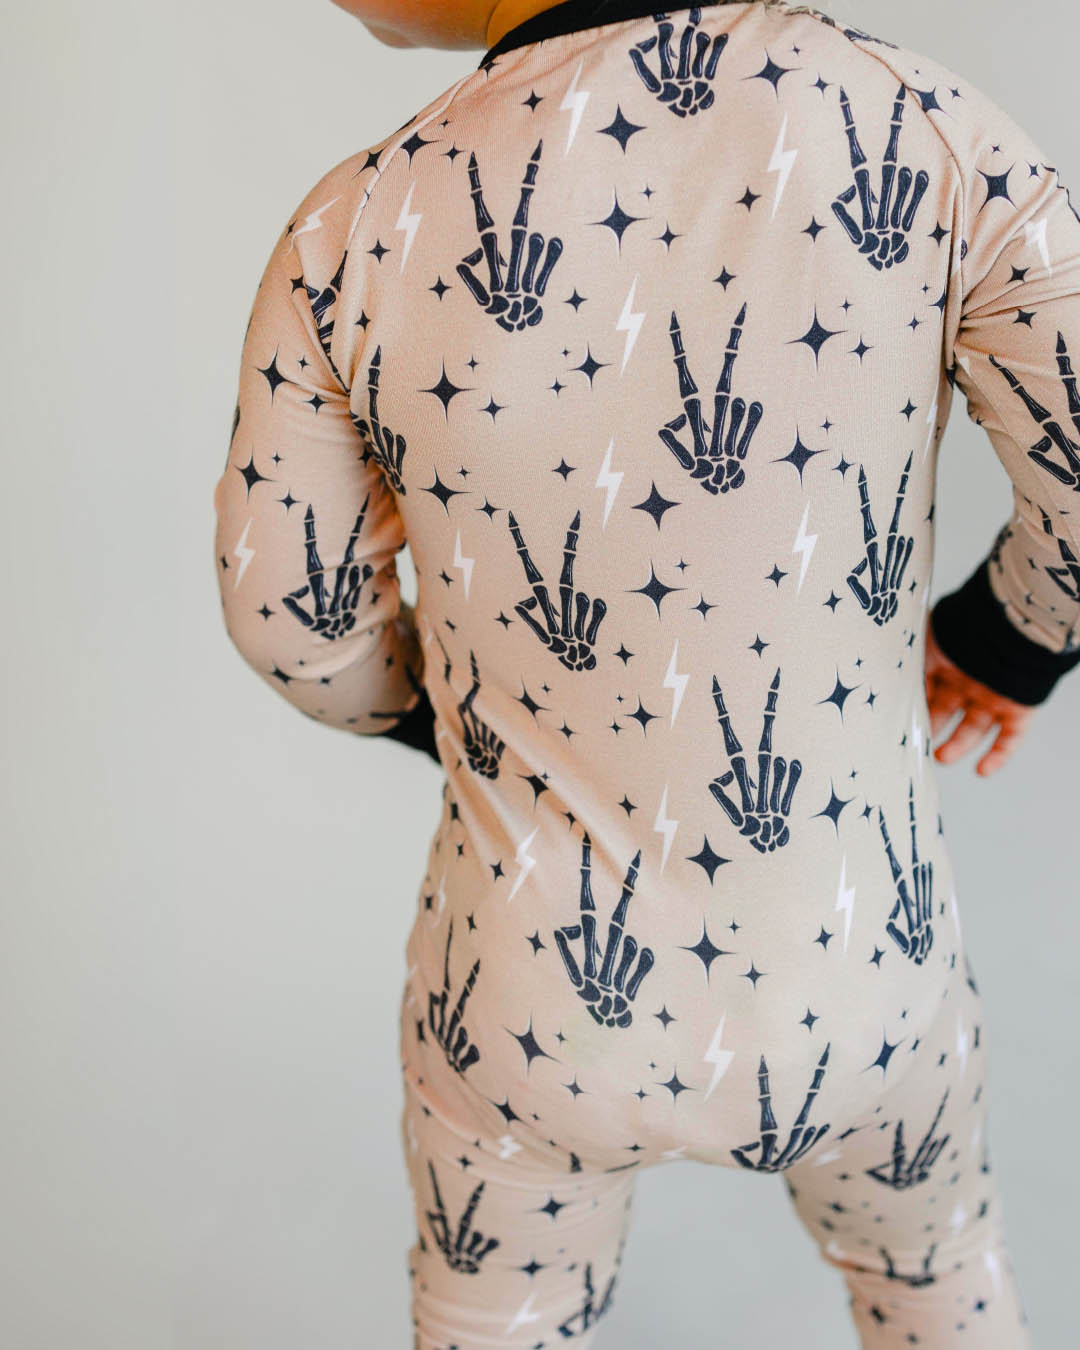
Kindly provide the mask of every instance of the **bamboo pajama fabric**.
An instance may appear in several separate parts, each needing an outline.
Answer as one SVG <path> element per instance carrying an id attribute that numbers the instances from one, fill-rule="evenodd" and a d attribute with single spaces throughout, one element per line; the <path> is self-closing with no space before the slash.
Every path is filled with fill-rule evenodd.
<path id="1" fill-rule="evenodd" d="M 969 674 L 1024 702 L 1041 703 L 1080 657 L 1080 405 L 1072 363 L 1080 354 L 1080 217 L 1051 159 L 991 97 L 936 60 L 802 6 L 721 3 L 654 14 L 642 4 L 570 0 L 521 24 L 403 126 L 329 170 L 291 214 L 261 277 L 245 337 L 228 458 L 216 489 L 216 563 L 228 635 L 265 683 L 309 717 L 359 736 L 385 734 L 433 751 L 445 778 L 440 819 L 426 823 L 426 867 L 405 952 L 401 1006 L 402 1142 L 416 1206 L 412 1336 L 421 1350 L 591 1342 L 614 1299 L 641 1169 L 684 1158 L 781 1176 L 822 1255 L 844 1273 L 864 1346 L 1026 1347 L 1025 1319 L 1011 1270 L 986 1132 L 986 1027 L 960 921 L 967 898 L 947 845 L 923 682 L 926 627 Z M 931 607 L 937 455 L 956 388 L 989 442 L 970 480 L 1007 472 L 1014 504 L 966 587 Z M 395 558 L 407 542 L 419 577 L 415 609 L 402 605 Z M 358 880 L 358 904 L 387 903 Z"/>

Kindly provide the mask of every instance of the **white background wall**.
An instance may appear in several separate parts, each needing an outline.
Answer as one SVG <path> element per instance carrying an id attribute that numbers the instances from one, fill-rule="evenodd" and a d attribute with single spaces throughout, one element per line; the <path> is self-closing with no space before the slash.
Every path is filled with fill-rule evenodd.
<path id="1" fill-rule="evenodd" d="M 4 489 L 3 829 L 0 881 L 0 1344 L 13 1350 L 404 1350 L 410 1343 L 406 1249 L 414 1234 L 398 1137 L 397 1011 L 407 934 L 443 780 L 431 763 L 400 746 L 334 733 L 295 713 L 243 665 L 224 634 L 214 576 L 212 489 L 227 454 L 243 333 L 259 276 L 290 210 L 329 167 L 392 131 L 478 61 L 480 53 L 390 50 L 325 0 L 190 0 L 180 5 L 57 0 L 9 12 L 0 57 L 4 134 Z M 939 771 L 966 932 L 993 1037 L 991 1140 L 1037 1347 L 1062 1347 L 1075 1341 L 1078 1074 L 1077 1035 L 1080 673 L 1057 689 L 1009 767 L 983 782 L 971 757 Z M 599 1343 L 605 1347 L 854 1348 L 841 1286 L 792 1217 L 778 1180 L 682 1162 L 642 1175 L 618 1298 Z M 1045 0 L 1021 12 L 1013 0 L 832 0 L 832 15 L 943 61 L 1010 109 L 1080 193 L 1074 90 L 1080 23 L 1071 7 Z M 966 577 L 1011 507 L 1008 481 L 958 393 L 941 455 L 934 599 Z"/>

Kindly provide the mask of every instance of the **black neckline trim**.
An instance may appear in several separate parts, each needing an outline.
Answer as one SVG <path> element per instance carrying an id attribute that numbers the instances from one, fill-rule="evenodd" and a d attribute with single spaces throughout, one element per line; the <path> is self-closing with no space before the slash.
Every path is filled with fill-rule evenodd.
<path id="1" fill-rule="evenodd" d="M 657 13 L 658 0 L 562 0 L 564 1 L 540 12 L 507 31 L 500 40 L 487 50 L 478 64 L 477 70 L 490 66 L 493 60 L 507 51 L 552 37 L 612 23 L 627 21 Z M 701 0 L 695 8 L 711 8 L 728 0 Z M 689 4 L 676 7 L 675 13 L 692 8 Z"/>

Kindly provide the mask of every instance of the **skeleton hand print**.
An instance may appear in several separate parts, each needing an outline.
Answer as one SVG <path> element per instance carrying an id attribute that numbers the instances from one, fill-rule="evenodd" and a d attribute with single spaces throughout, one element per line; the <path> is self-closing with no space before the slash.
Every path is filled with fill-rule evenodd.
<path id="1" fill-rule="evenodd" d="M 582 591 L 573 594 L 573 573 L 581 514 L 579 509 L 567 530 L 559 588 L 561 601 L 560 614 L 556 615 L 542 574 L 532 560 L 513 512 L 508 512 L 509 529 L 534 595 L 514 605 L 515 610 L 548 649 L 570 670 L 592 670 L 596 665 L 594 646 L 600 624 L 608 610 L 605 601 L 599 598 L 593 599 L 591 618 L 589 597 Z M 532 614 L 539 607 L 546 624 L 542 626 Z M 572 600 L 576 600 L 576 614 L 572 617 Z"/>
<path id="2" fill-rule="evenodd" d="M 318 338 L 328 363 L 343 389 L 347 388 L 331 356 L 331 345 L 334 327 L 334 309 L 339 298 L 348 253 L 347 249 L 343 254 L 335 275 L 327 285 L 321 289 L 310 286 L 301 278 L 308 298 L 317 329 Z"/>
<path id="3" fill-rule="evenodd" d="M 933 944 L 932 915 L 932 893 L 933 865 L 931 861 L 918 862 L 913 784 L 909 779 L 909 812 L 912 842 L 912 862 L 914 899 L 910 896 L 907 884 L 891 843 L 882 809 L 878 807 L 880 826 L 894 883 L 897 889 L 897 898 L 885 928 L 904 954 L 917 964 L 923 964 Z M 904 916 L 904 928 L 896 923 L 902 907 Z"/>
<path id="4" fill-rule="evenodd" d="M 475 985 L 480 965 L 480 957 L 473 964 L 448 1021 L 446 1015 L 450 992 L 449 958 L 453 927 L 452 918 L 449 924 L 444 963 L 443 987 L 440 995 L 430 991 L 428 1021 L 437 1042 L 443 1049 L 448 1062 L 462 1076 L 480 1057 L 477 1047 L 470 1043 L 468 1033 L 462 1021 L 466 1003 Z"/>
<path id="5" fill-rule="evenodd" d="M 911 1275 L 902 1274 L 897 1272 L 890 1253 L 885 1247 L 878 1248 L 886 1264 L 885 1277 L 891 1280 L 896 1280 L 907 1284 L 912 1288 L 921 1288 L 936 1282 L 937 1276 L 930 1272 L 930 1267 L 937 1244 L 933 1243 L 930 1247 L 923 1261 L 921 1270 Z"/>
<path id="6" fill-rule="evenodd" d="M 880 197 L 871 190 L 866 156 L 859 143 L 849 98 L 842 85 L 840 91 L 840 105 L 843 113 L 855 183 L 839 194 L 831 206 L 852 241 L 877 270 L 902 263 L 910 251 L 906 235 L 911 231 L 918 208 L 929 184 L 929 174 L 921 169 L 913 177 L 911 169 L 905 165 L 897 169 L 898 143 L 906 97 L 906 86 L 901 82 L 893 110 L 890 137 L 882 164 Z M 857 222 L 845 208 L 857 195 L 861 206 L 861 222 Z M 874 200 L 879 204 L 876 217 L 871 207 Z M 905 210 L 905 201 L 910 190 L 911 198 Z M 896 200 L 891 201 L 895 184 Z"/>
<path id="7" fill-rule="evenodd" d="M 592 1328 L 611 1305 L 614 1290 L 618 1276 L 618 1269 L 611 1275 L 601 1297 L 596 1300 L 592 1277 L 592 1262 L 586 1262 L 584 1274 L 584 1296 L 582 1306 L 562 1323 L 558 1327 L 559 1334 L 565 1338 L 575 1337 Z"/>
<path id="8" fill-rule="evenodd" d="M 711 431 L 703 418 L 697 385 L 689 370 L 677 316 L 673 310 L 669 328 L 684 411 L 666 423 L 658 433 L 680 464 L 707 491 L 713 494 L 739 488 L 745 480 L 744 462 L 749 445 L 763 412 L 762 404 L 755 400 L 748 408 L 743 398 L 730 399 L 733 369 L 747 308 L 744 302 L 730 331 L 723 368 L 714 393 L 714 416 Z M 689 421 L 693 447 L 687 450 L 675 435 Z M 725 436 L 725 421 L 730 410 L 731 418 Z"/>
<path id="9" fill-rule="evenodd" d="M 898 534 L 899 519 L 913 456 L 909 453 L 901 477 L 894 510 L 887 537 L 884 559 L 879 561 L 879 543 L 876 529 L 871 513 L 865 468 L 860 464 L 858 481 L 864 538 L 865 556 L 852 570 L 847 578 L 849 586 L 863 608 L 879 626 L 889 621 L 897 611 L 899 590 L 913 546 L 913 538 Z M 869 589 L 859 579 L 869 567 Z"/>
<path id="10" fill-rule="evenodd" d="M 713 104 L 715 95 L 709 84 L 715 74 L 719 58 L 728 40 L 727 33 L 713 35 L 711 42 L 708 34 L 697 29 L 702 17 L 700 6 L 689 9 L 688 19 L 680 39 L 678 71 L 672 65 L 671 38 L 675 26 L 666 14 L 659 13 L 654 16 L 658 24 L 658 32 L 630 48 L 629 56 L 646 89 L 678 116 L 685 117 L 707 109 Z M 658 50 L 660 73 L 659 77 L 649 69 L 644 58 L 654 47 Z M 697 48 L 691 61 L 690 53 L 692 44 Z"/>
<path id="11" fill-rule="evenodd" d="M 789 763 L 783 756 L 772 754 L 772 730 L 780 680 L 779 666 L 768 691 L 758 754 L 759 777 L 757 783 L 749 776 L 742 745 L 731 726 L 730 715 L 725 705 L 721 687 L 714 674 L 712 693 L 731 766 L 724 774 L 710 781 L 709 789 L 732 821 L 758 851 L 765 853 L 787 844 L 790 836 L 787 821 L 794 793 L 802 771 L 801 760 L 794 759 Z M 738 784 L 742 801 L 738 804 L 722 790 L 734 779 Z M 751 794 L 751 788 L 757 787 L 756 801 Z"/>
<path id="12" fill-rule="evenodd" d="M 813 1126 L 808 1123 L 811 1108 L 825 1075 L 831 1043 L 826 1046 L 815 1070 L 806 1099 L 791 1131 L 786 1145 L 777 1153 L 776 1148 L 778 1128 L 772 1109 L 767 1063 L 765 1057 L 761 1056 L 758 1076 L 760 1109 L 760 1140 L 731 1150 L 738 1163 L 745 1168 L 762 1172 L 778 1172 L 791 1166 L 802 1158 L 828 1131 L 830 1125 Z M 756 1150 L 757 1158 L 750 1157 Z"/>
<path id="13" fill-rule="evenodd" d="M 1028 452 L 1029 457 L 1060 482 L 1080 492 L 1080 443 L 1071 439 L 1048 409 L 1038 402 L 1009 368 L 1000 362 L 991 354 L 988 359 L 993 366 L 999 370 L 1012 389 L 1023 402 L 1034 420 L 1039 424 L 1044 435 Z M 1080 397 L 1065 338 L 1059 329 L 1057 336 L 1056 350 L 1059 373 L 1066 392 L 1071 419 L 1076 430 L 1080 435 Z M 1056 447 L 1065 463 L 1061 465 L 1048 456 L 1052 447 Z"/>
<path id="14" fill-rule="evenodd" d="M 485 1238 L 479 1231 L 469 1232 L 473 1216 L 486 1183 L 481 1180 L 472 1192 L 458 1225 L 456 1236 L 451 1237 L 449 1222 L 439 1189 L 433 1165 L 429 1159 L 428 1168 L 435 1197 L 436 1209 L 427 1211 L 426 1215 L 438 1247 L 450 1268 L 458 1273 L 473 1274 L 479 1273 L 481 1263 L 487 1254 L 500 1245 L 499 1239 L 492 1237 Z"/>
<path id="15" fill-rule="evenodd" d="M 1080 564 L 1065 539 L 1054 535 L 1050 519 L 1046 512 L 1040 507 L 1044 532 L 1056 539 L 1064 567 L 1048 566 L 1044 570 L 1071 601 L 1080 601 Z"/>
<path id="16" fill-rule="evenodd" d="M 403 496 L 407 493 L 402 477 L 402 462 L 407 448 L 403 434 L 395 434 L 381 425 L 376 405 L 381 367 L 381 343 L 376 349 L 368 370 L 369 414 L 371 421 L 370 429 L 366 420 L 352 416 L 352 421 L 370 446 L 372 457 L 383 471 L 395 492 Z"/>
<path id="17" fill-rule="evenodd" d="M 553 269 L 563 250 L 563 239 L 554 236 L 547 242 L 547 253 L 537 273 L 537 266 L 544 251 L 544 236 L 535 230 L 528 238 L 528 256 L 522 273 L 521 260 L 528 220 L 528 210 L 542 150 L 541 139 L 532 152 L 523 178 L 519 203 L 511 229 L 510 263 L 500 253 L 494 222 L 484 202 L 475 152 L 470 154 L 468 173 L 480 245 L 457 265 L 457 271 L 476 300 L 501 327 L 511 332 L 538 324 L 544 314 L 539 297 L 543 296 Z M 471 269 L 485 257 L 488 264 L 488 286 L 484 285 Z M 499 269 L 508 265 L 505 280 Z"/>
<path id="18" fill-rule="evenodd" d="M 897 1122 L 891 1161 L 866 1169 L 867 1174 L 896 1190 L 907 1190 L 926 1181 L 934 1164 L 951 1137 L 948 1133 L 940 1139 L 934 1139 L 934 1132 L 941 1118 L 949 1093 L 947 1088 L 941 1102 L 929 1127 L 910 1159 L 906 1155 L 902 1120 Z"/>
<path id="19" fill-rule="evenodd" d="M 471 688 L 458 705 L 458 711 L 462 721 L 464 746 L 469 767 L 486 778 L 494 779 L 498 776 L 500 758 L 505 747 L 504 743 L 474 711 L 473 704 L 480 687 L 477 662 L 474 651 L 470 651 L 472 682 Z"/>
<path id="20" fill-rule="evenodd" d="M 579 995 L 587 1003 L 589 1013 L 600 1026 L 628 1028 L 633 1020 L 630 1005 L 654 961 L 654 953 L 648 946 L 638 949 L 638 942 L 625 929 L 629 902 L 633 894 L 641 855 L 640 849 L 629 863 L 620 899 L 609 922 L 606 946 L 602 952 L 597 939 L 595 907 L 591 891 L 591 840 L 586 832 L 581 848 L 580 923 L 559 927 L 554 936 L 568 974 Z M 579 939 L 583 942 L 583 965 L 579 965 L 568 944 Z M 638 960 L 636 969 L 630 974 L 636 956 Z M 603 957 L 598 970 L 597 957 Z"/>
<path id="21" fill-rule="evenodd" d="M 310 503 L 304 516 L 308 582 L 282 598 L 282 603 L 302 624 L 331 641 L 346 635 L 354 626 L 362 588 L 374 573 L 372 567 L 366 563 L 361 567 L 353 561 L 353 550 L 362 529 L 369 498 L 366 496 L 349 537 L 342 563 L 336 568 L 333 594 L 327 604 L 325 585 L 325 572 L 318 553 L 313 508 Z M 311 614 L 299 603 L 310 590 L 315 611 Z"/>

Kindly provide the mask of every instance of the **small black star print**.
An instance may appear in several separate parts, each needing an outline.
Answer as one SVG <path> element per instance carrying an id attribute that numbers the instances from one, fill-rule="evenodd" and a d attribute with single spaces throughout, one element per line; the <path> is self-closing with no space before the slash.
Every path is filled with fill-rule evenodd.
<path id="1" fill-rule="evenodd" d="M 688 1090 L 688 1085 L 681 1083 L 677 1075 L 677 1071 L 673 1071 L 672 1077 L 667 1081 L 659 1085 L 667 1087 L 672 1092 L 673 1100 L 677 1099 L 678 1093 L 684 1090 Z"/>
<path id="2" fill-rule="evenodd" d="M 627 593 L 638 593 L 648 596 L 654 604 L 659 617 L 661 602 L 666 596 L 674 591 L 685 589 L 681 587 L 670 587 L 660 581 L 657 577 L 653 566 L 650 561 L 650 577 L 644 586 L 632 590 Z"/>
<path id="3" fill-rule="evenodd" d="M 705 968 L 706 974 L 708 976 L 711 964 L 718 956 L 733 954 L 715 946 L 707 936 L 707 927 L 703 924 L 703 934 L 694 946 L 684 946 L 680 944 L 681 948 L 692 952 L 698 956 Z"/>
<path id="4" fill-rule="evenodd" d="M 666 499 L 658 492 L 655 482 L 652 482 L 649 495 L 641 502 L 634 505 L 632 509 L 644 511 L 651 516 L 659 530 L 664 513 L 681 503 Z"/>
<path id="5" fill-rule="evenodd" d="M 696 855 L 690 856 L 686 859 L 700 865 L 709 877 L 710 885 L 713 881 L 716 871 L 720 865 L 731 860 L 714 853 L 706 836 L 705 835 L 702 848 Z"/>
<path id="6" fill-rule="evenodd" d="M 646 128 L 642 125 L 634 124 L 626 119 L 622 113 L 621 108 L 617 103 L 615 119 L 605 127 L 597 128 L 598 134 L 607 134 L 616 140 L 625 154 L 627 145 L 632 135 Z"/>
<path id="7" fill-rule="evenodd" d="M 892 1055 L 900 1042 L 891 1045 L 883 1034 L 883 1043 L 878 1055 L 869 1068 L 880 1067 L 884 1074 L 887 1070 L 887 1066 Z"/>
<path id="8" fill-rule="evenodd" d="M 624 212 L 618 202 L 616 192 L 614 205 L 606 218 L 602 220 L 590 223 L 608 227 L 614 233 L 620 252 L 622 235 L 630 224 L 645 218 L 634 217 Z"/>

